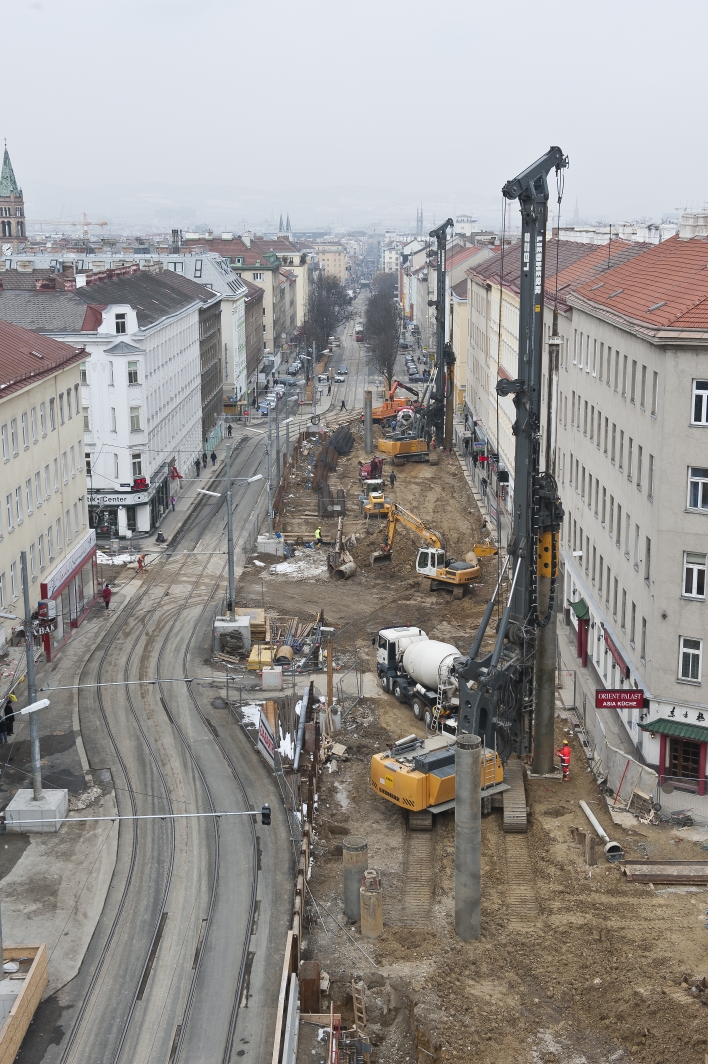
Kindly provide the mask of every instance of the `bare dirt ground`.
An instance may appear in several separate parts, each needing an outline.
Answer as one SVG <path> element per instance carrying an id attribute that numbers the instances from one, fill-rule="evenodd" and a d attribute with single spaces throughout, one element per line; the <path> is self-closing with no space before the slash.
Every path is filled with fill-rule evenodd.
<path id="1" fill-rule="evenodd" d="M 332 978 L 331 1001 L 351 1021 L 351 978 L 365 980 L 373 1062 L 392 1064 L 436 1061 L 490 1064 L 557 1062 L 571 1064 L 708 1062 L 708 992 L 692 990 L 690 981 L 708 974 L 708 891 L 632 884 L 599 853 L 598 865 L 590 871 L 572 837 L 572 827 L 588 828 L 577 801 L 584 798 L 629 858 L 699 859 L 707 854 L 670 827 L 616 827 L 574 737 L 571 782 L 527 781 L 527 796 L 531 811 L 528 836 L 504 836 L 499 810 L 484 819 L 482 827 L 482 935 L 476 943 L 462 943 L 454 935 L 454 813 L 441 814 L 431 835 L 408 834 L 400 811 L 370 791 L 370 754 L 420 727 L 408 709 L 376 690 L 369 675 L 366 698 L 344 719 L 340 739 L 347 754 L 322 775 L 311 887 L 314 900 L 302 956 L 316 958 Z M 496 579 L 497 558 L 483 560 L 483 585 L 457 603 L 447 593 L 422 590 L 413 569 L 417 542 L 406 532 L 398 533 L 391 567 L 373 570 L 367 557 L 381 539 L 381 531 L 363 537 L 353 552 L 362 569 L 350 582 L 334 582 L 311 552 L 300 552 L 300 570 L 275 572 L 270 558 L 246 567 L 238 598 L 283 614 L 309 616 L 321 609 L 338 630 L 337 652 L 358 648 L 369 673 L 376 671 L 370 637 L 386 624 L 410 622 L 466 651 Z M 485 533 L 457 459 L 444 457 L 438 467 L 410 466 L 399 469 L 393 497 L 444 534 L 449 552 L 460 557 Z M 381 873 L 384 893 L 384 935 L 376 942 L 366 942 L 344 919 L 341 843 L 343 834 L 362 834 L 368 839 L 369 865 Z M 283 528 L 316 528 L 315 499 L 296 480 Z M 330 477 L 330 487 L 343 486 L 349 503 L 356 498 L 357 450 Z M 301 1060 L 323 1061 L 325 1046 L 309 1036 Z M 359 515 L 346 517 L 346 532 L 364 530 Z M 558 716 L 555 739 L 566 738 L 566 722 Z M 333 538 L 335 522 L 323 523 L 324 539 Z"/>

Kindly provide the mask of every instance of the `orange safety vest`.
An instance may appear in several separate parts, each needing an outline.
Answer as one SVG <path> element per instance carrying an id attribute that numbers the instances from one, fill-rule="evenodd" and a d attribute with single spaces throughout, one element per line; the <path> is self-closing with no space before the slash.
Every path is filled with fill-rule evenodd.
<path id="1" fill-rule="evenodd" d="M 566 744 L 558 750 L 556 752 L 560 758 L 562 768 L 570 768 L 571 752 L 569 746 Z"/>

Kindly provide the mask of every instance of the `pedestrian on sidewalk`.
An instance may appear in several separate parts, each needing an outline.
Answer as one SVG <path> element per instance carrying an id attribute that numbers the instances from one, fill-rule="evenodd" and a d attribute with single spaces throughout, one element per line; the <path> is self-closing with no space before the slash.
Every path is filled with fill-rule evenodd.
<path id="1" fill-rule="evenodd" d="M 554 753 L 560 758 L 563 782 L 569 780 L 570 776 L 570 772 L 571 750 L 566 740 L 561 747 Z"/>
<path id="2" fill-rule="evenodd" d="M 217 460 L 217 456 L 215 451 L 213 450 L 210 456 L 213 468 L 215 465 Z"/>
<path id="3" fill-rule="evenodd" d="M 328 390 L 327 392 L 328 396 L 331 395 L 332 388 L 331 384 L 332 383 L 328 384 Z"/>
<path id="4" fill-rule="evenodd" d="M 481 484 L 482 496 L 486 498 L 488 483 L 487 478 L 483 476 L 481 479 Z"/>
<path id="5" fill-rule="evenodd" d="M 171 496 L 170 500 L 172 511 L 175 512 L 176 506 L 176 500 L 174 496 Z"/>
<path id="6" fill-rule="evenodd" d="M 102 597 L 105 604 L 106 611 L 108 611 L 112 595 L 111 589 L 108 583 L 106 583 L 102 591 Z"/>
<path id="7" fill-rule="evenodd" d="M 232 425 L 228 423 L 227 430 L 227 435 L 230 439 L 232 436 Z"/>
<path id="8" fill-rule="evenodd" d="M 391 489 L 393 489 L 395 485 L 395 482 L 397 478 L 395 473 L 392 469 L 389 476 L 389 478 Z"/>
<path id="9" fill-rule="evenodd" d="M 341 402 L 340 411 L 344 411 L 346 410 L 346 406 L 344 398 Z"/>
<path id="10" fill-rule="evenodd" d="M 208 456 L 206 450 L 205 450 L 202 455 L 202 464 L 205 469 L 207 468 L 208 460 Z"/>
<path id="11" fill-rule="evenodd" d="M 472 456 L 473 465 L 476 470 L 478 464 L 479 458 L 478 454 L 476 450 L 474 450 Z"/>
<path id="12" fill-rule="evenodd" d="M 0 744 L 4 744 L 8 742 L 7 737 L 6 726 L 4 717 L 0 717 Z"/>
<path id="13" fill-rule="evenodd" d="M 12 735 L 14 730 L 14 714 L 15 716 L 14 704 L 17 700 L 16 696 L 11 693 L 6 701 L 4 709 L 4 719 L 6 732 L 8 735 Z"/>
<path id="14" fill-rule="evenodd" d="M 465 438 L 464 441 L 464 447 L 465 455 L 468 455 L 469 451 L 469 445 L 470 441 L 469 438 Z"/>
<path id="15" fill-rule="evenodd" d="M 200 476 L 201 468 L 201 463 L 199 458 L 198 457 L 195 461 L 195 465 L 197 478 L 201 477 Z"/>

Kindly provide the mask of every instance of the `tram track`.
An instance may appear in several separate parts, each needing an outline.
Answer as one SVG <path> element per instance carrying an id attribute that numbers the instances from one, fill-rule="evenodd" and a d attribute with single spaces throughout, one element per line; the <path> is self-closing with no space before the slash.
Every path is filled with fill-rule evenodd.
<path id="1" fill-rule="evenodd" d="M 150 621 L 187 566 L 190 555 L 185 553 L 176 571 L 172 567 L 175 544 L 196 537 L 196 543 L 214 521 L 225 502 L 225 495 L 202 513 L 195 509 L 171 543 L 170 549 L 150 571 L 143 587 L 113 626 L 98 663 L 96 684 L 102 683 L 111 650 L 124 633 L 134 634 L 130 624 L 138 619 L 138 627 L 124 664 L 123 677 L 127 682 L 137 648 L 145 636 Z M 180 724 L 160 679 L 166 651 L 184 612 L 177 609 L 162 639 L 157 657 L 159 702 L 198 778 L 212 818 L 204 821 L 211 831 L 214 856 L 208 890 L 208 908 L 199 939 L 181 1020 L 174 1037 L 170 1061 L 176 1064 L 182 1055 L 218 896 L 220 864 L 220 841 L 218 812 L 202 766 Z M 168 835 L 166 850 L 162 839 L 162 864 L 166 862 L 158 911 L 154 914 L 147 948 L 143 949 L 143 961 L 134 975 L 132 996 L 113 1050 L 100 1058 L 118 1064 L 136 1018 L 137 1007 L 151 974 L 161 942 L 175 867 L 175 822 L 167 818 L 156 834 Z M 132 820 L 129 861 L 121 896 L 60 1058 L 62 1064 L 69 1064 L 76 1056 L 84 1029 L 97 1008 L 95 996 L 117 935 L 125 926 L 139 855 L 140 829 L 136 820 Z M 161 803 L 168 818 L 173 808 L 169 785 L 138 711 L 129 686 L 125 687 L 129 712 L 163 792 L 155 796 L 150 785 L 132 778 L 122 746 L 112 727 L 102 687 L 96 686 L 96 699 L 105 733 L 121 771 L 130 814 L 136 816 L 139 796 L 147 794 Z M 258 850 L 255 823 L 249 817 L 252 879 L 244 939 L 222 1057 L 224 1064 L 230 1059 L 248 960 L 248 948 L 253 928 L 258 882 Z M 250 808 L 247 789 L 224 745 L 214 733 L 190 685 L 186 684 L 189 699 L 204 727 L 204 734 L 217 746 L 238 789 L 246 809 Z M 190 629 L 182 657 L 182 674 L 187 677 L 190 650 L 222 580 L 227 563 L 225 558 L 218 572 L 210 575 L 207 597 Z M 263 487 L 253 506 L 244 509 L 245 517 L 238 516 L 234 533 L 239 540 L 263 498 Z M 188 592 L 187 601 L 192 603 L 212 560 L 208 555 Z M 155 590 L 160 592 L 156 605 L 142 610 Z M 246 459 L 260 458 L 254 445 Z M 243 439 L 236 450 L 246 445 Z"/>

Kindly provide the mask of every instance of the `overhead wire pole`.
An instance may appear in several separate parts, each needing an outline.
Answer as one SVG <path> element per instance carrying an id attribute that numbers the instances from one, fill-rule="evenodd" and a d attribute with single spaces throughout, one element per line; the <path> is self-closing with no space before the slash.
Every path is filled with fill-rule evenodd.
<path id="1" fill-rule="evenodd" d="M 234 619 L 235 584 L 234 579 L 234 551 L 233 528 L 231 472 L 231 444 L 227 442 L 226 456 L 227 490 L 226 494 L 227 510 L 227 537 L 228 559 L 228 609 L 230 620 Z"/>
<path id="2" fill-rule="evenodd" d="M 34 648 L 27 563 L 27 556 L 25 551 L 21 551 L 20 555 L 21 567 L 21 576 L 24 600 L 24 627 L 26 654 L 28 707 L 37 702 L 37 693 L 35 673 Z M 30 736 L 32 775 L 33 797 L 34 801 L 40 801 L 42 797 L 42 786 L 40 756 L 39 727 L 39 722 L 37 713 L 33 711 L 30 715 Z"/>

